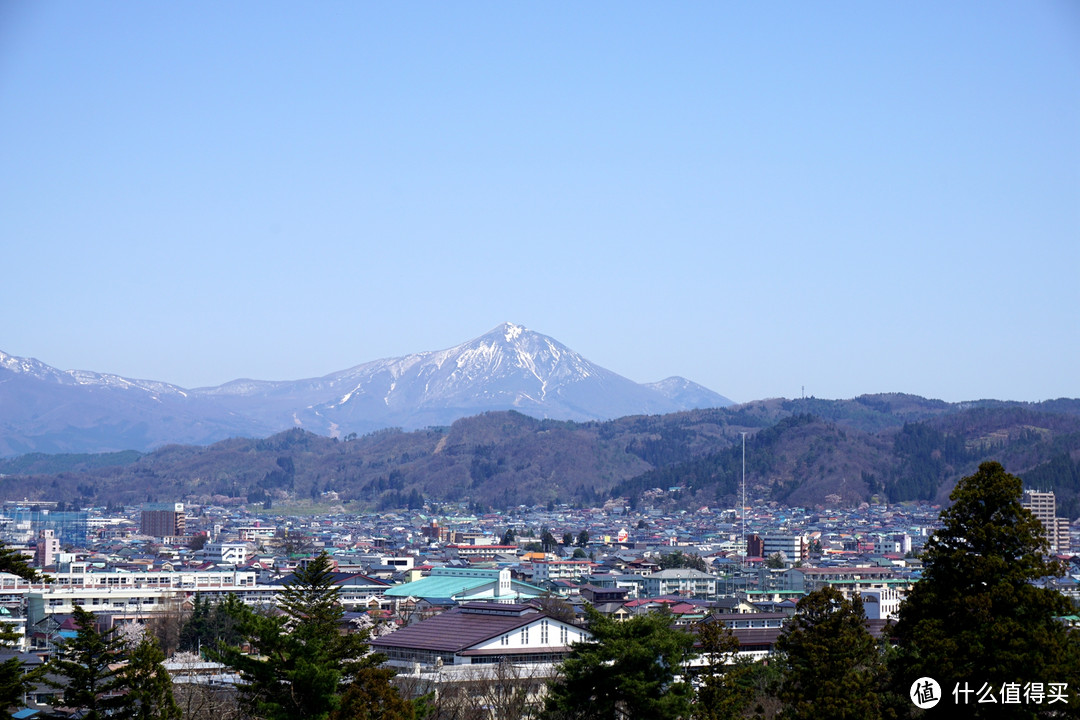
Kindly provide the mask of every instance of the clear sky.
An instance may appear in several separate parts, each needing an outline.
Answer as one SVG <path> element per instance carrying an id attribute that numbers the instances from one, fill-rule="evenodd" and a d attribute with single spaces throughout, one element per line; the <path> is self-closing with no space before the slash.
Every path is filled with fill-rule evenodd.
<path id="1" fill-rule="evenodd" d="M 0 2 L 0 350 L 55 365 L 206 387 L 236 378 L 293 379 L 318 376 L 375 359 L 449 347 L 511 320 L 553 337 L 599 364 L 639 382 L 684 375 L 738 401 L 805 394 L 833 399 L 894 390 L 950 400 L 1080 398 L 1080 3 L 1062 2 L 586 3 Z"/>

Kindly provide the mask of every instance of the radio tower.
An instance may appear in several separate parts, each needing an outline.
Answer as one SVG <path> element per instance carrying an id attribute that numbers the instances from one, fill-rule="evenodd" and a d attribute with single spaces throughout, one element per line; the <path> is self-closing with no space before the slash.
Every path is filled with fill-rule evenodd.
<path id="1" fill-rule="evenodd" d="M 745 471 L 745 448 L 746 432 L 741 432 L 742 440 L 742 485 L 740 514 L 741 520 L 741 534 L 740 545 L 741 549 L 740 562 L 740 569 L 744 568 L 746 553 L 746 487 L 745 482 L 746 478 Z"/>

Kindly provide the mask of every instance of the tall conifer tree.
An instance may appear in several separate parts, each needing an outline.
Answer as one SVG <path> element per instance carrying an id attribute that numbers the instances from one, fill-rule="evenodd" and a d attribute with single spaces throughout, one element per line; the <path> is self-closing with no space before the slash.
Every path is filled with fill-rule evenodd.
<path id="1" fill-rule="evenodd" d="M 793 720 L 828 717 L 837 720 L 871 720 L 882 717 L 880 693 L 884 670 L 880 651 L 865 625 L 865 615 L 861 599 L 846 600 L 836 588 L 826 587 L 809 593 L 799 601 L 797 614 L 789 621 L 777 642 L 777 650 L 781 657 L 783 677 L 780 690 L 780 699 L 783 704 L 782 719 Z"/>
<path id="2" fill-rule="evenodd" d="M 279 598 L 280 615 L 261 615 L 244 606 L 234 606 L 231 611 L 237 615 L 239 629 L 252 645 L 255 654 L 246 654 L 239 646 L 230 646 L 208 653 L 238 670 L 245 681 L 243 692 L 253 714 L 268 720 L 323 720 L 336 708 L 345 684 L 364 663 L 363 657 L 367 647 L 363 635 L 342 633 L 340 623 L 344 612 L 339 602 L 339 591 L 333 580 L 331 560 L 324 552 L 297 570 Z"/>
<path id="3" fill-rule="evenodd" d="M 893 664 L 894 689 L 899 696 L 907 698 L 911 685 L 921 677 L 932 677 L 940 684 L 945 702 L 955 708 L 958 716 L 1024 718 L 1064 709 L 1063 705 L 1031 702 L 1001 703 L 1001 694 L 1008 684 L 1022 695 L 1027 684 L 1036 683 L 1045 693 L 1051 683 L 1068 683 L 1068 704 L 1074 708 L 1080 703 L 1080 663 L 1077 634 L 1056 618 L 1074 613 L 1070 600 L 1052 588 L 1040 586 L 1046 579 L 1063 574 L 1063 567 L 1049 557 L 1049 547 L 1040 522 L 1021 505 L 1022 482 L 995 462 L 985 462 L 973 476 L 962 478 L 951 494 L 953 505 L 941 513 L 943 527 L 932 536 L 923 555 L 924 573 L 903 604 L 894 634 L 899 646 Z M 986 685 L 998 701 L 978 703 L 975 695 L 953 694 L 954 689 L 978 691 Z"/>
<path id="4" fill-rule="evenodd" d="M 49 682 L 53 686 L 62 691 L 60 704 L 68 708 L 81 711 L 83 720 L 103 720 L 108 717 L 130 717 L 130 700 L 125 695 L 126 683 L 120 671 L 120 665 L 124 659 L 123 647 L 113 628 L 103 633 L 98 631 L 94 614 L 77 605 L 73 609 L 73 616 L 78 629 L 74 637 L 62 642 L 58 655 L 51 660 L 47 667 L 52 674 L 63 679 Z"/>

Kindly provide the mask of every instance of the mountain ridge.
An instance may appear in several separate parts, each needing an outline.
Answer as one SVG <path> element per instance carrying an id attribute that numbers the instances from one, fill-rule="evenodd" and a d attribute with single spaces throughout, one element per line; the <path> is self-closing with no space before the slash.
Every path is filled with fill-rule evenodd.
<path id="1" fill-rule="evenodd" d="M 554 339 L 513 323 L 504 323 L 485 334 L 450 348 L 370 361 L 325 376 L 289 381 L 233 380 L 219 386 L 189 389 L 161 381 L 128 379 L 117 375 L 78 370 L 60 371 L 37 360 L 0 353 L 0 405 L 10 410 L 0 425 L 0 457 L 32 452 L 97 452 L 147 449 L 169 443 L 205 444 L 234 436 L 263 436 L 296 426 L 331 436 L 368 432 L 386 427 L 418 428 L 449 424 L 462 417 L 493 410 L 517 410 L 536 417 L 569 420 L 601 420 L 632 414 L 660 414 L 699 407 L 731 405 L 733 401 L 687 380 L 675 377 L 681 390 L 673 393 L 634 382 L 595 364 Z"/>
<path id="2" fill-rule="evenodd" d="M 746 432 L 746 480 L 752 498 L 805 507 L 849 507 L 863 503 L 904 502 L 946 504 L 954 483 L 987 460 L 997 460 L 1031 487 L 1056 491 L 1062 516 L 1080 516 L 1080 400 L 1063 399 L 1039 403 L 983 402 L 954 404 L 894 394 L 859 397 L 851 400 L 776 399 L 735 406 L 582 423 L 538 419 L 513 411 L 493 411 L 457 420 L 452 425 L 405 432 L 394 428 L 338 439 L 294 429 L 260 439 L 229 439 L 205 447 L 170 445 L 146 454 L 59 456 L 33 455 L 0 462 L 0 499 L 66 499 L 79 505 L 182 500 L 196 504 L 293 503 L 333 496 L 356 512 L 459 502 L 496 510 L 547 503 L 652 505 L 666 512 L 732 505 L 742 466 L 741 434 Z"/>

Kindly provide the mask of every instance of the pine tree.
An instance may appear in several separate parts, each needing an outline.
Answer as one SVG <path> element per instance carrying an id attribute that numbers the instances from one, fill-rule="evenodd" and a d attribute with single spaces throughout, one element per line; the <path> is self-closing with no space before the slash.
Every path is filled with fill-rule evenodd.
<path id="1" fill-rule="evenodd" d="M 83 712 L 82 720 L 102 720 L 107 717 L 129 717 L 131 708 L 129 699 L 123 694 L 126 684 L 118 666 L 124 659 L 122 645 L 113 628 L 103 634 L 96 629 L 94 614 L 76 605 L 73 609 L 73 616 L 78 629 L 75 637 L 62 642 L 58 655 L 47 664 L 48 671 L 64 681 L 49 681 L 50 685 L 62 690 L 60 705 Z"/>
<path id="2" fill-rule="evenodd" d="M 221 645 L 238 645 L 244 640 L 238 628 L 238 617 L 243 614 L 243 604 L 236 595 L 230 593 L 227 597 L 214 605 L 196 594 L 191 616 L 180 631 L 179 648 L 184 651 L 199 652 L 205 649 L 213 649 Z"/>
<path id="3" fill-rule="evenodd" d="M 1060 564 L 1047 558 L 1049 548 L 1039 521 L 1021 505 L 1022 483 L 996 462 L 986 462 L 972 476 L 962 479 L 951 494 L 953 505 L 941 513 L 942 527 L 930 540 L 923 556 L 924 573 L 901 607 L 894 635 L 899 647 L 892 664 L 895 694 L 906 699 L 912 684 L 924 675 L 936 679 L 946 700 L 963 716 L 1024 718 L 1061 707 L 1031 704 L 999 704 L 955 703 L 954 688 L 979 690 L 983 684 L 993 687 L 999 698 L 1005 684 L 1068 683 L 1069 703 L 1075 707 L 1080 678 L 1076 635 L 1055 618 L 1074 612 L 1068 599 L 1052 588 L 1037 586 L 1037 581 L 1062 574 Z"/>
<path id="4" fill-rule="evenodd" d="M 42 677 L 43 671 L 39 669 L 27 673 L 22 662 L 14 657 L 0 664 L 0 720 L 7 720 L 11 717 L 10 708 L 21 706 L 25 694 L 30 690 L 34 683 Z M 41 581 L 41 575 L 27 564 L 24 555 L 0 543 L 0 572 L 10 573 L 31 581 Z M 19 637 L 11 625 L 0 622 L 0 645 L 10 647 L 18 641 Z"/>
<path id="5" fill-rule="evenodd" d="M 27 564 L 25 557 L 18 551 L 0 543 L 0 572 L 4 572 L 16 575 L 30 581 L 39 581 L 43 578 L 38 572 Z"/>
<path id="6" fill-rule="evenodd" d="M 156 640 L 147 633 L 130 653 L 128 663 L 123 669 L 121 676 L 127 690 L 127 698 L 134 717 L 138 720 L 180 720 L 181 714 L 180 709 L 174 698 L 171 678 L 162 664 L 165 657 Z"/>
<path id="7" fill-rule="evenodd" d="M 828 717 L 837 720 L 870 720 L 881 717 L 881 685 L 884 679 L 882 658 L 876 643 L 865 626 L 865 615 L 860 597 L 848 601 L 835 588 L 827 587 L 808 594 L 799 601 L 796 615 L 787 623 L 775 646 L 782 659 L 783 677 L 779 695 L 784 707 L 781 717 L 791 720 Z"/>
<path id="8" fill-rule="evenodd" d="M 708 618 L 695 626 L 700 653 L 705 661 L 695 680 L 696 691 L 693 716 L 697 720 L 727 720 L 742 717 L 744 710 L 755 696 L 752 684 L 752 663 L 738 659 L 730 662 L 738 652 L 740 647 L 739 641 L 723 622 L 715 618 Z"/>
<path id="9" fill-rule="evenodd" d="M 550 686 L 543 717 L 553 720 L 585 719 L 612 720 L 627 718 L 638 720 L 670 720 L 689 717 L 693 690 L 684 673 L 685 664 L 693 657 L 693 635 L 673 626 L 670 613 L 649 613 L 618 623 L 587 606 L 591 641 L 577 644 L 561 667 L 561 679 Z"/>
<path id="10" fill-rule="evenodd" d="M 246 654 L 237 646 L 229 646 L 207 653 L 239 671 L 246 683 L 243 689 L 245 699 L 255 715 L 270 720 L 325 719 L 338 706 L 340 693 L 346 681 L 372 661 L 362 659 L 367 647 L 363 636 L 356 634 L 342 634 L 340 626 L 343 610 L 339 602 L 339 590 L 333 581 L 331 561 L 325 552 L 297 570 L 279 597 L 280 615 L 261 615 L 243 606 L 232 609 L 238 621 L 238 628 L 252 646 L 253 655 Z"/>
<path id="11" fill-rule="evenodd" d="M 397 689 L 389 682 L 396 673 L 391 669 L 382 667 L 368 666 L 358 670 L 352 681 L 343 694 L 340 705 L 331 715 L 331 720 L 413 720 L 416 716 L 415 707 L 413 703 L 401 697 Z"/>

